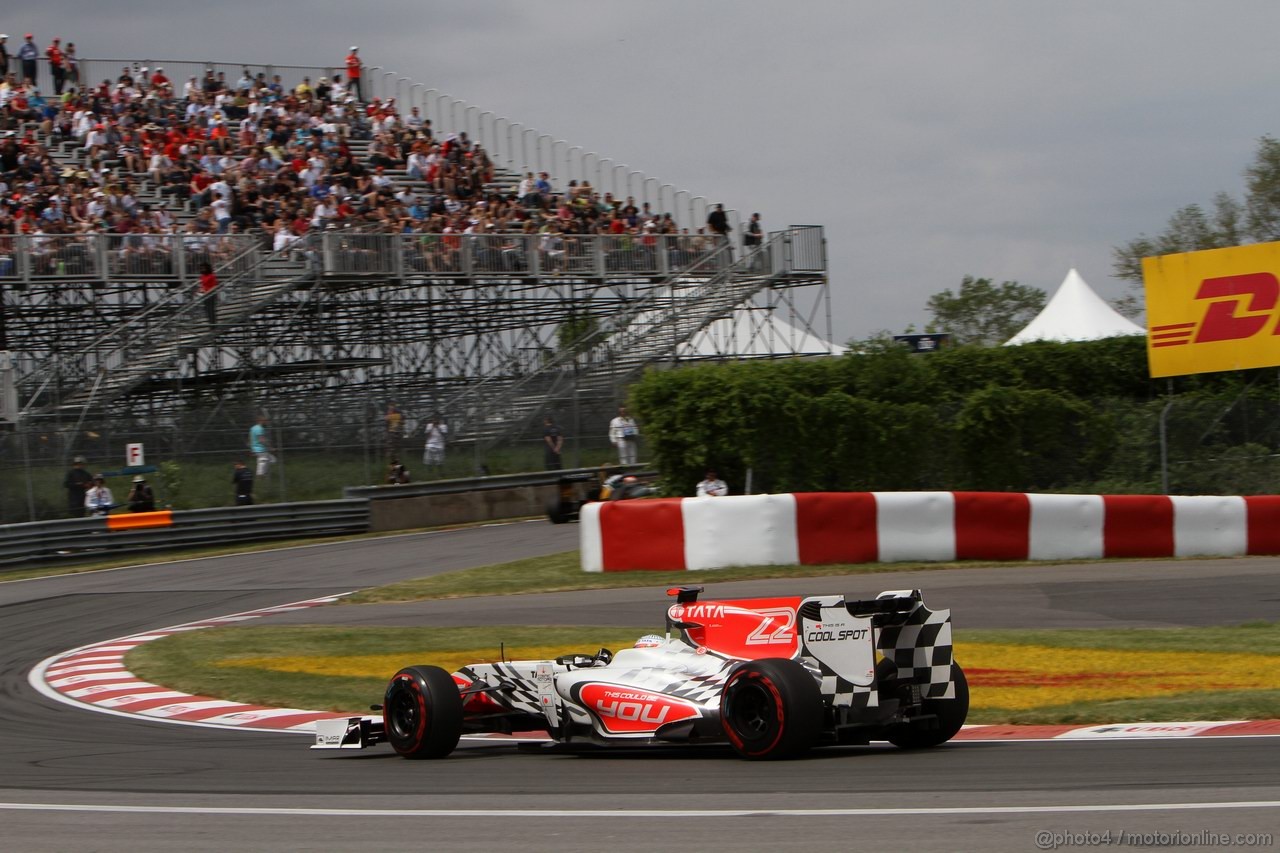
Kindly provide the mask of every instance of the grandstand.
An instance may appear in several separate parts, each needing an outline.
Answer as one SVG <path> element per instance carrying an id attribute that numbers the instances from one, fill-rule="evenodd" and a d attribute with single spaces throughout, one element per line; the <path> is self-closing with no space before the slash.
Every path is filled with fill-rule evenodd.
<path id="1" fill-rule="evenodd" d="M 682 352 L 721 358 L 825 354 L 831 336 L 823 229 L 798 226 L 764 234 L 757 246 L 742 246 L 736 211 L 728 237 L 707 231 L 707 200 L 381 69 L 367 69 L 363 104 L 344 95 L 334 69 L 161 61 L 81 60 L 82 89 L 57 102 L 10 87 L 1 112 L 0 351 L 10 351 L 17 410 L 7 412 L 23 455 L 59 462 L 80 451 L 85 435 L 149 435 L 170 455 L 241 447 L 254 411 L 267 411 L 292 444 L 317 447 L 368 446 L 392 400 L 414 421 L 441 414 L 480 465 L 493 448 L 527 439 L 544 414 L 552 413 L 579 434 L 599 434 L 632 380 L 647 366 L 674 364 Z M 216 320 L 211 323 L 196 284 L 205 263 L 218 277 Z M 745 314 L 755 319 L 732 324 L 750 339 L 708 332 L 716 323 Z"/>

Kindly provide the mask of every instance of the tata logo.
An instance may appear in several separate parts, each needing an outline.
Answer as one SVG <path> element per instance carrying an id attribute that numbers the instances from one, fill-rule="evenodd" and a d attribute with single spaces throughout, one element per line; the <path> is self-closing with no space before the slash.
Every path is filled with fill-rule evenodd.
<path id="1" fill-rule="evenodd" d="M 1203 279 L 1195 296 L 1195 300 L 1209 300 L 1201 321 L 1153 326 L 1151 330 L 1151 344 L 1153 348 L 1170 347 L 1250 338 L 1264 331 L 1274 318 L 1274 310 L 1280 302 L 1280 282 L 1274 274 L 1267 271 Z M 1273 327 L 1270 334 L 1280 334 L 1280 328 Z"/>
<path id="2" fill-rule="evenodd" d="M 686 607 L 684 611 L 685 618 L 690 619 L 718 619 L 723 618 L 725 609 L 723 605 L 712 605 L 694 604 Z"/>

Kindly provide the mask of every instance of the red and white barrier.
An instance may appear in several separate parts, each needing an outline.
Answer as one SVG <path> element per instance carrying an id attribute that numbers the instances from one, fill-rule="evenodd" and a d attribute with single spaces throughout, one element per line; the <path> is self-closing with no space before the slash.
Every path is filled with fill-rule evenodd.
<path id="1" fill-rule="evenodd" d="M 1111 557 L 1230 556 L 1250 554 L 1280 554 L 1280 496 L 1204 496 L 1078 495 L 969 492 L 865 492 L 861 493 L 809 493 L 626 501 L 588 504 L 581 512 L 581 550 L 583 571 L 698 570 L 744 565 L 980 560 L 1044 560 Z"/>

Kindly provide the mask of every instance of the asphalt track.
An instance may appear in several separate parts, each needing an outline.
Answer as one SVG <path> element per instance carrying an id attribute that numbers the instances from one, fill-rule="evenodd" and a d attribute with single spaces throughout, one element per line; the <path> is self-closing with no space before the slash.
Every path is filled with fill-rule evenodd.
<path id="1" fill-rule="evenodd" d="M 878 746 L 826 751 L 795 763 L 746 763 L 720 749 L 516 754 L 510 747 L 467 747 L 441 763 L 407 762 L 383 750 L 349 754 L 310 752 L 300 736 L 200 729 L 96 714 L 49 701 L 27 686 L 26 674 L 35 662 L 68 648 L 120 635 L 417 576 L 576 547 L 576 527 L 528 523 L 190 561 L 79 576 L 0 584 L 0 850 L 500 850 L 509 848 L 571 850 L 755 850 L 828 847 L 930 850 L 1029 850 L 1082 845 L 1108 831 L 1123 845 L 1123 833 L 1153 833 L 1280 833 L 1280 738 L 1189 739 L 1160 741 L 958 743 L 916 754 Z M 885 588 L 921 587 L 931 605 L 952 607 L 957 627 L 1214 625 L 1276 618 L 1280 560 L 1256 558 L 923 572 L 717 585 L 709 574 L 695 577 L 716 595 L 748 594 L 765 589 L 873 594 Z M 335 606 L 271 619 L 352 624 L 453 624 L 550 623 L 654 625 L 664 605 L 657 590 L 620 590 L 388 606 Z"/>

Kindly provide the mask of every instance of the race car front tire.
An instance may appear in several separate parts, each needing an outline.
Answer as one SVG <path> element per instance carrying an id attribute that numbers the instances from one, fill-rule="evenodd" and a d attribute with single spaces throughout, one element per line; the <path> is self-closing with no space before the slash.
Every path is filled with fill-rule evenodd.
<path id="1" fill-rule="evenodd" d="M 937 727 L 926 728 L 917 724 L 905 723 L 891 726 L 884 736 L 891 743 L 903 749 L 919 749 L 937 746 L 948 741 L 960 731 L 966 719 L 969 706 L 969 691 L 966 677 L 959 665 L 953 662 L 951 672 L 954 688 L 954 699 L 926 698 L 921 703 L 922 713 L 935 716 Z"/>
<path id="2" fill-rule="evenodd" d="M 763 659 L 744 663 L 730 675 L 721 696 L 721 719 L 723 730 L 733 748 L 744 758 L 757 760 L 793 758 L 803 753 L 816 743 L 823 726 L 823 706 L 820 688 L 811 674 L 798 662 L 786 659 Z"/>
<path id="3" fill-rule="evenodd" d="M 435 666 L 410 666 L 400 670 L 389 682 L 383 704 L 384 729 L 387 739 L 398 754 L 411 759 L 445 758 L 456 746 L 462 733 L 463 715 L 463 702 L 456 683 L 446 670 Z"/>

